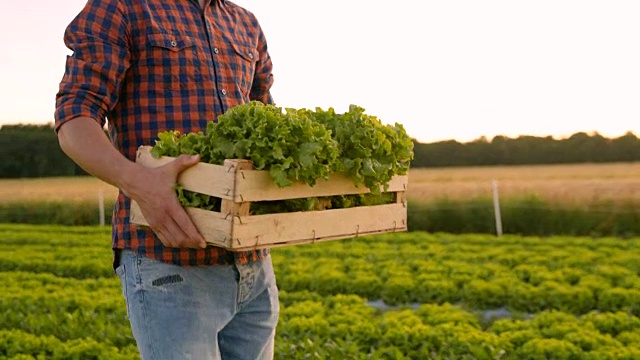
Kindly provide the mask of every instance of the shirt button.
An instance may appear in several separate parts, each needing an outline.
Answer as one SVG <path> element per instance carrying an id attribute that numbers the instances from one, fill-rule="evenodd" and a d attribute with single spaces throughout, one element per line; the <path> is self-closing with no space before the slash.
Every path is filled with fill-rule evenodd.
<path id="1" fill-rule="evenodd" d="M 177 45 L 177 42 L 174 40 L 171 41 L 171 46 L 174 47 L 178 46 Z"/>
<path id="2" fill-rule="evenodd" d="M 223 96 L 227 94 L 226 90 L 224 88 L 223 90 L 222 88 L 221 93 Z"/>
<path id="3" fill-rule="evenodd" d="M 219 49 L 218 48 L 214 48 L 214 53 L 218 54 L 219 53 Z"/>
<path id="4" fill-rule="evenodd" d="M 250 59 L 253 59 L 254 57 L 253 53 L 249 53 L 248 55 Z"/>

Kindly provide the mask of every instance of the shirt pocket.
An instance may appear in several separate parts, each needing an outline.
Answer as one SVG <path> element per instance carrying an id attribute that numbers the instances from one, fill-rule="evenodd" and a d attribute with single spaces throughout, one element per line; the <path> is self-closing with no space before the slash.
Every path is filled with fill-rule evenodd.
<path id="1" fill-rule="evenodd" d="M 195 88 L 202 80 L 202 76 L 199 70 L 200 64 L 196 42 L 193 38 L 184 35 L 174 34 L 152 33 L 146 35 L 146 45 L 145 50 L 140 58 L 141 65 L 146 69 L 148 81 L 152 83 L 151 87 L 175 90 L 183 90 Z M 145 81 L 144 77 L 140 80 Z"/>
<path id="2" fill-rule="evenodd" d="M 256 68 L 256 64 L 259 59 L 259 53 L 255 47 L 237 43 L 235 42 L 231 42 L 231 46 L 233 50 L 234 57 L 233 61 L 237 75 L 236 84 L 239 88 L 244 98 L 248 99 L 248 98 L 252 85 Z"/>

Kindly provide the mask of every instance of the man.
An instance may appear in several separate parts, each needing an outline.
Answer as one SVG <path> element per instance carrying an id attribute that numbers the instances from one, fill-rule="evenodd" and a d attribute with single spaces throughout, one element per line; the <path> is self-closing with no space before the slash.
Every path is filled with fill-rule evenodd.
<path id="1" fill-rule="evenodd" d="M 269 250 L 234 253 L 207 244 L 177 200 L 173 187 L 180 172 L 197 163 L 198 157 L 183 156 L 160 168 L 146 168 L 135 163 L 136 149 L 142 145 L 153 145 L 158 133 L 167 130 L 178 130 L 183 133 L 200 131 L 231 107 L 253 100 L 271 103 L 272 65 L 264 35 L 254 15 L 230 1 L 222 0 L 90 0 L 65 31 L 65 43 L 74 53 L 67 58 L 66 69 L 56 98 L 55 127 L 63 151 L 88 172 L 120 189 L 113 215 L 114 268 L 121 281 L 132 331 L 143 359 L 268 359 L 273 357 L 273 341 L 279 313 L 278 295 Z M 136 200 L 149 224 L 149 228 L 137 228 L 128 221 L 131 199 Z M 108 121 L 110 142 L 102 128 Z"/>

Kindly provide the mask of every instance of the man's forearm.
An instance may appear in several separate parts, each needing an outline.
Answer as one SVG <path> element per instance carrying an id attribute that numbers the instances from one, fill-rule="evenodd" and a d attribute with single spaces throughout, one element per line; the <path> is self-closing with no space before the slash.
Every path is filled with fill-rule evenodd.
<path id="1" fill-rule="evenodd" d="M 65 153 L 69 157 L 81 167 L 90 174 L 108 183 L 126 191 L 129 176 L 133 175 L 136 165 L 121 154 L 111 143 L 98 123 L 92 119 L 88 118 L 78 118 L 65 123 L 61 126 L 58 132 L 59 142 L 62 149 Z"/>
<path id="2" fill-rule="evenodd" d="M 60 146 L 69 157 L 90 174 L 121 189 L 130 198 L 137 201 L 152 230 L 156 233 L 165 246 L 200 248 L 206 247 L 206 242 L 180 204 L 175 193 L 174 186 L 179 174 L 199 161 L 199 157 L 182 155 L 172 162 L 156 168 L 148 168 L 132 162 L 115 149 L 97 122 L 89 118 L 77 118 L 62 125 L 58 131 Z"/>

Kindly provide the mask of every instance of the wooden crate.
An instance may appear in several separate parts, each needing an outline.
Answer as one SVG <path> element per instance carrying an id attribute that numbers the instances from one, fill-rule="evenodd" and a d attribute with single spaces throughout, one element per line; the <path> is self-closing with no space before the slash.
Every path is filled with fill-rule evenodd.
<path id="1" fill-rule="evenodd" d="M 395 193 L 395 202 L 390 204 L 339 209 L 258 215 L 249 215 L 251 202 L 366 193 L 370 191 L 364 186 L 356 187 L 351 180 L 341 174 L 333 174 L 329 180 L 321 180 L 313 187 L 303 183 L 281 188 L 273 183 L 268 171 L 254 170 L 249 160 L 226 160 L 223 166 L 200 163 L 184 171 L 177 180 L 188 190 L 222 198 L 221 212 L 192 208 L 186 209 L 197 228 L 208 243 L 235 251 L 265 248 L 348 238 L 381 233 L 407 231 L 407 204 L 405 193 L 408 183 L 408 176 L 394 176 L 386 191 Z M 139 147 L 136 161 L 146 166 L 157 167 L 172 161 L 172 157 L 152 158 L 150 146 Z M 131 222 L 138 225 L 148 225 L 136 203 L 132 200 L 131 211 Z"/>

